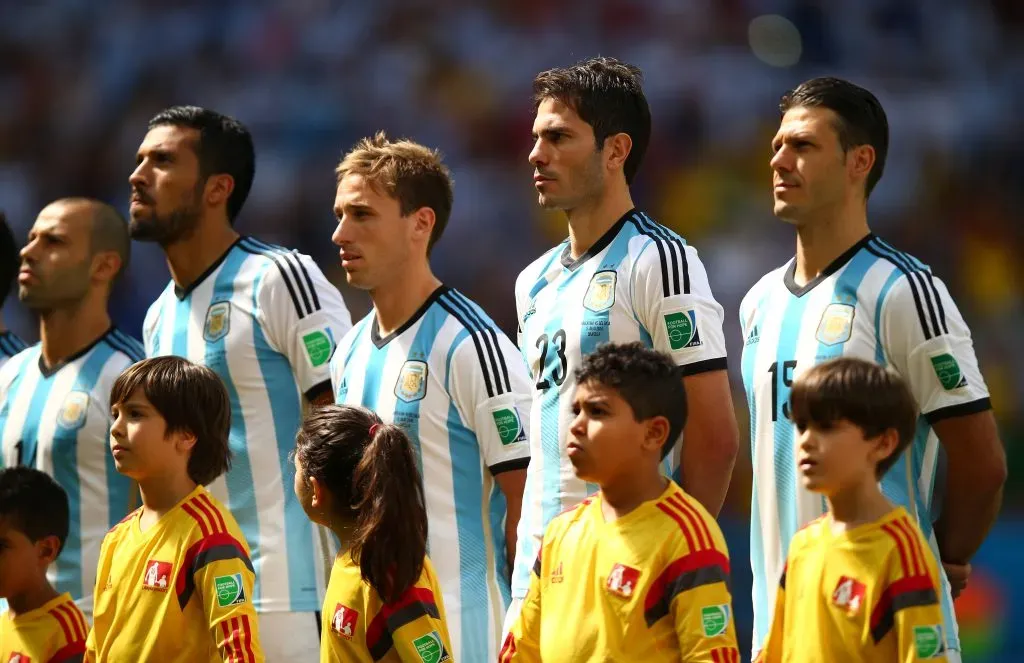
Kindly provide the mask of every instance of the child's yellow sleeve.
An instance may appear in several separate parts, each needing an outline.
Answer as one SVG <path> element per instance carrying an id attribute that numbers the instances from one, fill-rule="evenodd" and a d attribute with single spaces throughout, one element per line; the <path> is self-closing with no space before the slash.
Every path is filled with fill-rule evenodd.
<path id="1" fill-rule="evenodd" d="M 786 584 L 788 564 L 784 567 L 776 594 L 773 617 L 768 633 L 761 650 L 754 663 L 781 663 L 783 659 L 783 651 L 785 627 L 784 619 L 786 595 Z"/>
<path id="2" fill-rule="evenodd" d="M 919 558 L 928 557 L 926 574 L 903 575 L 901 565 L 890 562 L 889 582 L 872 616 L 872 631 L 874 636 L 891 623 L 896 635 L 898 659 L 901 663 L 911 663 L 919 661 L 945 661 L 946 642 L 943 615 L 938 595 L 940 586 L 937 567 L 929 549 L 922 541 L 916 546 Z"/>
<path id="3" fill-rule="evenodd" d="M 530 585 L 519 615 L 512 626 L 499 655 L 499 663 L 540 663 L 541 589 L 541 577 L 543 546 L 543 542 L 531 574 Z"/>
<path id="4" fill-rule="evenodd" d="M 417 585 L 409 589 L 398 601 L 384 606 L 367 626 L 366 643 L 371 655 L 376 660 L 383 657 L 392 646 L 400 661 L 419 663 L 426 661 L 447 661 L 451 659 L 451 643 L 444 619 L 443 607 L 439 593 L 435 593 L 436 589 Z"/>

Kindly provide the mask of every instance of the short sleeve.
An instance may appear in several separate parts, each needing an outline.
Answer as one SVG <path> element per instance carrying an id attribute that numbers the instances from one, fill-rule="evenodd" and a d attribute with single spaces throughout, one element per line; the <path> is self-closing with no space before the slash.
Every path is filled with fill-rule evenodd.
<path id="1" fill-rule="evenodd" d="M 541 593 L 542 557 L 544 553 L 543 542 L 531 572 L 529 588 L 525 597 L 518 617 L 513 624 L 502 646 L 499 656 L 499 663 L 540 663 Z"/>
<path id="2" fill-rule="evenodd" d="M 371 624 L 367 628 L 367 643 L 372 653 L 376 649 L 370 639 L 373 635 L 388 633 L 399 661 L 443 661 L 450 660 L 452 648 L 450 637 L 439 606 L 440 599 L 432 588 L 418 585 L 411 588 L 396 602 L 383 606 Z"/>
<path id="3" fill-rule="evenodd" d="M 338 342 L 351 327 L 351 318 L 339 292 L 326 278 L 310 257 L 293 251 L 279 251 L 267 257 L 275 263 L 265 271 L 259 293 L 260 316 L 269 344 L 288 358 L 300 390 L 307 394 L 313 389 L 330 384 L 329 361 Z"/>
<path id="4" fill-rule="evenodd" d="M 922 413 L 932 424 L 947 417 L 983 411 L 990 408 L 988 389 L 980 372 L 969 329 L 945 285 L 925 270 L 902 275 L 893 285 L 883 304 L 880 334 L 886 359 L 906 379 Z"/>
<path id="5" fill-rule="evenodd" d="M 188 602 L 190 590 L 199 594 L 207 625 L 214 642 L 224 661 L 231 663 L 260 662 L 265 660 L 259 637 L 257 616 L 253 604 L 253 595 L 255 579 L 254 569 L 246 547 L 231 535 L 223 532 L 211 534 L 193 547 L 186 556 L 185 564 L 191 583 L 187 581 L 178 590 L 180 605 Z"/>
<path id="6" fill-rule="evenodd" d="M 519 469 L 526 469 L 530 458 L 529 440 L 530 385 L 524 360 L 510 340 L 499 330 L 489 326 L 482 331 L 471 331 L 456 350 L 450 369 L 451 394 L 468 427 L 475 433 L 485 463 L 493 474 Z"/>
<path id="7" fill-rule="evenodd" d="M 631 284 L 634 310 L 639 322 L 651 337 L 655 349 L 669 354 L 688 375 L 726 368 L 726 349 L 723 330 L 724 309 L 713 297 L 705 269 L 695 249 L 679 240 L 675 242 L 651 239 L 639 254 L 633 267 Z"/>

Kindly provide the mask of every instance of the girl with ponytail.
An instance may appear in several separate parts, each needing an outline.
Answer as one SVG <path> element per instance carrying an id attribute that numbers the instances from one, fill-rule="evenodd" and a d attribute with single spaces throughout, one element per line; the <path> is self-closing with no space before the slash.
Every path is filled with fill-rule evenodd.
<path id="1" fill-rule="evenodd" d="M 297 436 L 295 452 L 295 492 L 310 519 L 333 530 L 342 546 L 333 566 L 322 611 L 321 662 L 430 661 L 452 661 L 441 593 L 433 567 L 426 555 L 427 523 L 422 484 L 411 442 L 400 427 L 384 423 L 367 408 L 343 405 L 331 405 L 314 410 L 305 420 Z"/>

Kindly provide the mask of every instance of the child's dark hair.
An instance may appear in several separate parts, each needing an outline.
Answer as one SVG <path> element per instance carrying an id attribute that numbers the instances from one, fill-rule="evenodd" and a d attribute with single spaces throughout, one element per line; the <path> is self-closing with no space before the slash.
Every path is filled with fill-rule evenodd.
<path id="1" fill-rule="evenodd" d="M 217 374 L 208 368 L 173 355 L 143 360 L 126 369 L 116 380 L 111 390 L 110 406 L 125 403 L 136 389 L 141 389 L 146 399 L 166 421 L 166 433 L 188 431 L 196 437 L 187 465 L 189 477 L 198 484 L 207 485 L 229 469 L 231 454 L 228 443 L 231 417 L 231 406 L 225 386 Z"/>
<path id="2" fill-rule="evenodd" d="M 359 564 L 363 579 L 375 589 L 385 603 L 396 602 L 417 582 L 422 572 L 427 542 L 427 519 L 422 482 L 410 440 L 400 427 L 382 423 L 375 413 L 365 408 L 346 405 L 328 405 L 315 410 L 306 418 L 297 435 L 295 453 L 306 477 L 314 477 L 327 488 L 338 505 L 338 515 L 355 520 L 356 526 L 352 550 L 353 559 Z"/>
<path id="3" fill-rule="evenodd" d="M 62 550 L 69 532 L 69 502 L 66 492 L 55 480 L 45 473 L 30 467 L 19 466 L 0 470 L 0 517 L 6 518 L 13 528 L 23 533 L 30 541 L 35 542 L 49 536 L 55 536 L 59 542 L 58 553 Z"/>
<path id="4" fill-rule="evenodd" d="M 898 374 L 877 364 L 859 359 L 843 357 L 818 364 L 799 376 L 791 387 L 790 408 L 793 421 L 799 430 L 805 430 L 810 424 L 826 429 L 841 420 L 848 421 L 862 430 L 865 437 L 872 440 L 891 428 L 898 434 L 898 444 L 891 454 L 877 465 L 876 474 L 880 479 L 897 461 L 914 437 L 918 410 L 916 403 L 905 382 Z"/>
<path id="5" fill-rule="evenodd" d="M 602 345 L 594 352 L 584 358 L 582 365 L 576 372 L 577 384 L 595 382 L 615 389 L 630 406 L 637 421 L 641 421 L 663 415 L 669 422 L 669 433 L 661 452 L 662 459 L 669 453 L 682 432 L 687 420 L 687 402 L 685 389 L 682 380 L 682 370 L 676 366 L 668 355 L 646 347 L 640 341 L 623 344 L 610 343 Z"/>

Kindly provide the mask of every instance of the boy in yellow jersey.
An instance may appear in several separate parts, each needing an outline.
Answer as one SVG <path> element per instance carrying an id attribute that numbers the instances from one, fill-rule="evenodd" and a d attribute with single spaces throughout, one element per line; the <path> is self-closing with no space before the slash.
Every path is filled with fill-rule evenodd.
<path id="1" fill-rule="evenodd" d="M 505 641 L 499 659 L 502 663 L 522 662 L 566 663 L 578 661 L 613 661 L 739 663 L 729 585 L 730 565 L 725 541 L 715 521 L 700 504 L 659 471 L 660 463 L 682 431 L 687 417 L 686 395 L 680 371 L 669 357 L 637 343 L 607 344 L 585 358 L 578 372 L 573 405 L 574 419 L 569 431 L 568 454 L 577 477 L 599 485 L 600 491 L 551 521 L 545 532 L 521 614 Z"/>
<path id="2" fill-rule="evenodd" d="M 843 358 L 816 365 L 792 384 L 790 410 L 798 435 L 795 451 L 804 486 L 826 498 L 830 512 L 801 529 L 792 539 L 777 595 L 773 622 L 759 659 L 760 663 L 787 662 L 824 663 L 946 661 L 943 618 L 938 597 L 939 567 L 914 518 L 903 507 L 894 507 L 881 492 L 878 481 L 906 450 L 914 435 L 917 411 L 913 397 L 898 374 L 860 359 Z"/>
<path id="3" fill-rule="evenodd" d="M 255 577 L 247 543 L 231 513 L 203 487 L 229 468 L 228 437 L 231 410 L 225 386 L 211 370 L 175 356 L 147 359 L 127 369 L 115 381 L 110 398 L 113 420 L 110 442 L 117 470 L 137 482 L 143 505 L 118 524 L 103 539 L 94 596 L 93 629 L 88 638 L 87 661 L 116 663 L 254 663 L 264 661 L 252 598 Z"/>
<path id="4" fill-rule="evenodd" d="M 433 567 L 426 556 L 427 520 L 422 483 L 410 439 L 400 426 L 385 424 L 367 408 L 348 405 L 332 405 L 316 409 L 304 422 L 297 436 L 295 452 L 295 493 L 310 519 L 334 531 L 342 545 L 332 570 L 322 609 L 321 663 L 405 662 L 434 663 L 453 661 L 441 592 Z"/>
<path id="5" fill-rule="evenodd" d="M 79 662 L 83 660 L 88 626 L 83 614 L 67 593 L 58 594 L 46 578 L 46 572 L 63 548 L 69 530 L 69 503 L 65 491 L 47 474 L 29 467 L 15 467 L 0 471 L 0 596 L 8 601 L 8 610 L 0 615 L 0 662 L 33 663 Z"/>

